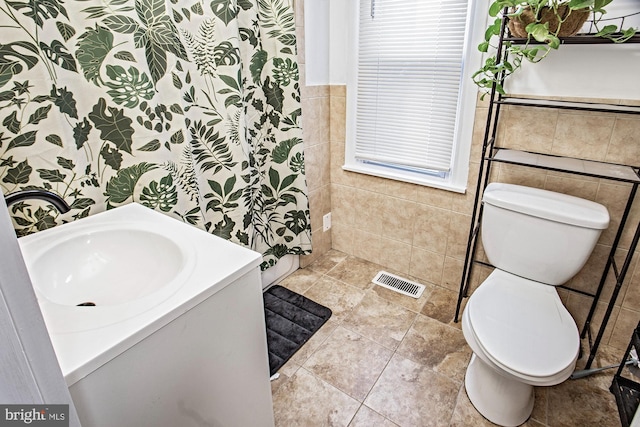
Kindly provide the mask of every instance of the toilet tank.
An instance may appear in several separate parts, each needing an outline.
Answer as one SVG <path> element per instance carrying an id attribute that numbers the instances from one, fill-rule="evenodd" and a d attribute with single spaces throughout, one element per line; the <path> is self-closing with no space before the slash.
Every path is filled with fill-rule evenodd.
<path id="1" fill-rule="evenodd" d="M 597 242 L 602 230 L 608 228 L 609 216 L 607 209 L 598 203 L 572 196 L 540 189 L 510 184 L 491 183 L 486 187 L 483 197 L 484 209 L 481 232 L 483 246 L 489 262 L 497 268 L 529 279 L 555 286 L 565 283 L 577 273 L 585 264 Z"/>

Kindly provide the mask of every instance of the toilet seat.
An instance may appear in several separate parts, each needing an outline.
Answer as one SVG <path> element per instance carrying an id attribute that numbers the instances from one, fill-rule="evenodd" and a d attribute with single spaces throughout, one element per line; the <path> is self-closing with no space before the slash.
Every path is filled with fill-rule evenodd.
<path id="1" fill-rule="evenodd" d="M 503 370 L 532 384 L 557 383 L 567 378 L 573 370 L 579 349 L 579 334 L 574 320 L 562 303 L 554 287 L 527 279 L 496 269 L 480 286 L 473 294 L 465 309 L 469 326 L 477 344 L 491 361 Z"/>

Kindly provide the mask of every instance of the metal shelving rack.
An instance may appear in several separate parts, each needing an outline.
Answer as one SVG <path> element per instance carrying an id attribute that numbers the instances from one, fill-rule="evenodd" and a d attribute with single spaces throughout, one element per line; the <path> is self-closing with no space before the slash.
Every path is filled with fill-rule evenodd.
<path id="1" fill-rule="evenodd" d="M 640 350 L 640 322 L 633 333 L 623 358 L 614 376 L 609 390 L 614 394 L 617 404 L 622 427 L 630 427 L 640 404 L 640 384 L 636 380 L 638 379 L 634 373 L 626 369 L 629 360 L 632 359 L 630 354 L 635 348 L 636 356 Z M 637 374 L 638 367 L 635 367 L 635 374 Z"/>
<path id="2" fill-rule="evenodd" d="M 502 148 L 496 144 L 497 130 L 501 107 L 505 105 L 514 105 L 535 108 L 547 108 L 640 115 L 640 106 L 616 105 L 584 102 L 531 99 L 502 95 L 496 92 L 495 84 L 491 91 L 480 165 L 475 198 L 462 276 L 454 320 L 458 323 L 462 301 L 468 296 L 474 264 L 493 266 L 476 259 L 477 242 L 483 209 L 481 201 L 483 192 L 488 183 L 492 164 L 496 162 L 569 173 L 573 174 L 629 183 L 631 187 L 625 208 L 607 261 L 597 289 L 593 294 L 564 286 L 560 287 L 594 298 L 581 332 L 581 338 L 588 337 L 590 346 L 589 357 L 585 369 L 590 369 L 624 280 L 640 236 L 640 224 L 636 224 L 636 231 L 627 255 L 620 269 L 614 258 L 619 243 L 626 226 L 630 211 L 635 199 L 640 181 L 640 167 L 636 166 L 616 164 Z M 596 309 L 610 271 L 615 275 L 616 283 L 596 338 L 592 341 L 591 326 Z M 497 62 L 502 59 L 505 41 L 516 43 L 523 43 L 527 40 L 508 37 L 507 28 L 507 18 L 504 17 L 502 24 L 496 57 Z M 608 40 L 582 34 L 573 37 L 561 39 L 562 44 L 591 44 L 612 43 Z M 625 43 L 640 43 L 640 35 L 636 35 Z"/>

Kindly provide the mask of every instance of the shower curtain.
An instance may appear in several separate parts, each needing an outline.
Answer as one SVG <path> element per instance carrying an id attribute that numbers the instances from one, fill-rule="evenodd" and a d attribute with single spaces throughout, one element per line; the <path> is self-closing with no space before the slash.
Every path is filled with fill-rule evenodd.
<path id="1" fill-rule="evenodd" d="M 10 207 L 17 235 L 21 236 L 135 201 L 263 253 L 265 269 L 287 253 L 305 254 L 311 251 L 310 221 L 305 179 L 294 14 L 290 0 L 5 0 L 0 5 L 0 184 L 5 195 L 22 189 L 43 188 L 59 194 L 71 205 L 71 212 L 61 215 L 47 204 L 21 202 Z"/>

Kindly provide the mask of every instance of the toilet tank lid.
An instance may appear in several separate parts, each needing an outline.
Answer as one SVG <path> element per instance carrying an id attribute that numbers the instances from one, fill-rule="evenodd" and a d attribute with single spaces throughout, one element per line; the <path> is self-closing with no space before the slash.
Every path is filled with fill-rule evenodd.
<path id="1" fill-rule="evenodd" d="M 592 201 L 556 192 L 512 184 L 498 183 L 490 183 L 486 188 L 483 195 L 483 202 L 497 207 L 557 222 L 593 229 L 607 229 L 609 222 L 609 214 L 605 206 Z"/>

